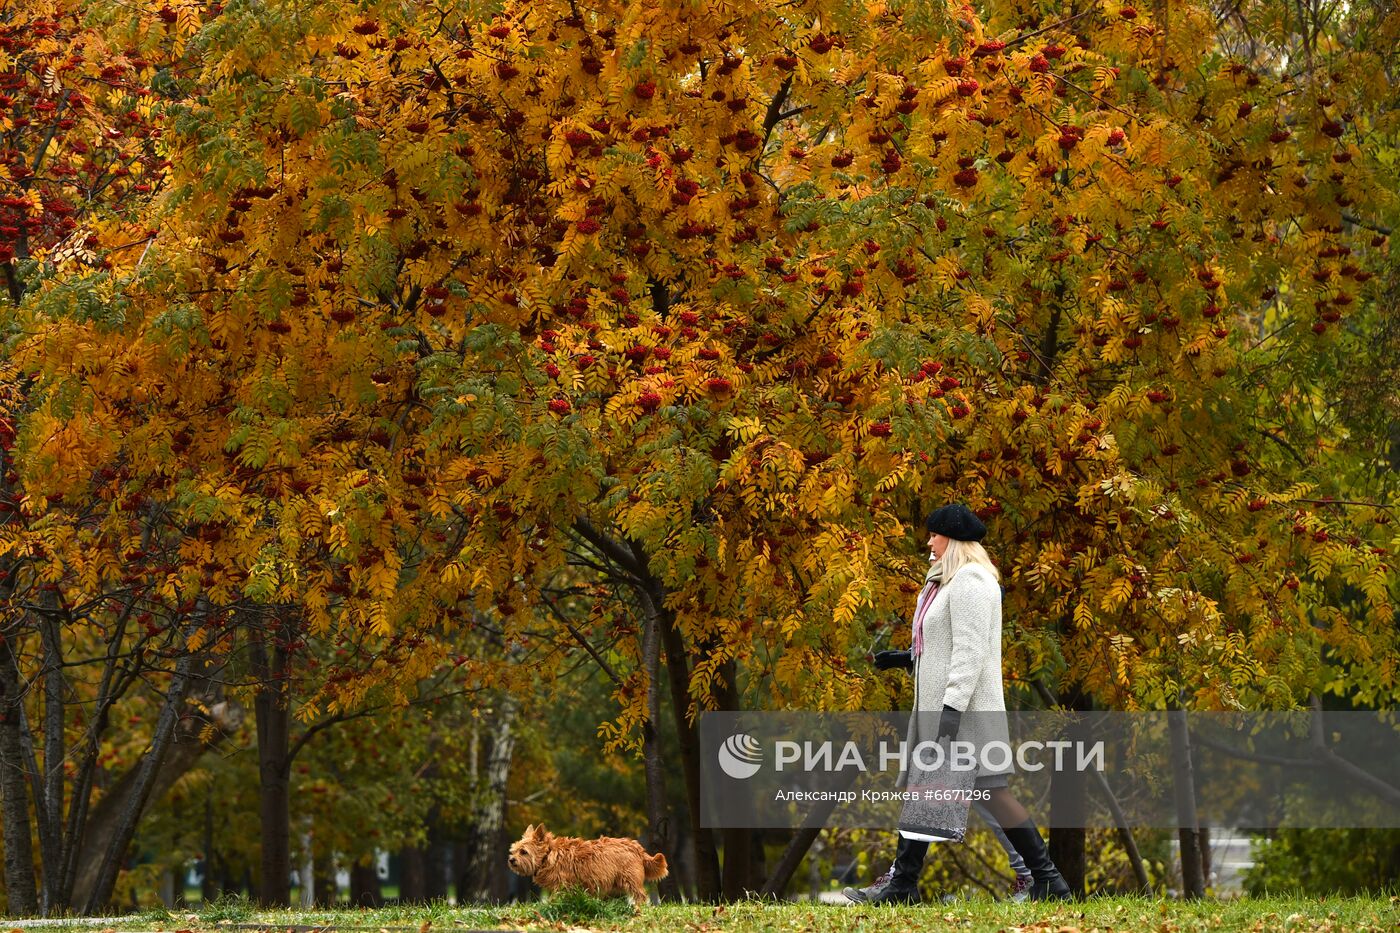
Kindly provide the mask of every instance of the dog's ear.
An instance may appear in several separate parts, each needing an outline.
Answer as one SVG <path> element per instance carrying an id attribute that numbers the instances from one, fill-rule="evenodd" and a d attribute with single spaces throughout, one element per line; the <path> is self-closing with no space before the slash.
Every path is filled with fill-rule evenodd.
<path id="1" fill-rule="evenodd" d="M 538 838 L 542 836 L 543 832 L 543 827 L 536 824 L 531 824 L 525 831 L 525 838 Z"/>

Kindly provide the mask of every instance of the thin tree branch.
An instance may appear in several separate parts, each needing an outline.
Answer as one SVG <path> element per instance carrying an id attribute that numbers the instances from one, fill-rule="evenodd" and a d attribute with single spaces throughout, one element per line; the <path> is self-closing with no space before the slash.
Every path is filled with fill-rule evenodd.
<path id="1" fill-rule="evenodd" d="M 584 636 L 560 611 L 553 600 L 545 599 L 543 603 L 561 624 L 563 624 L 572 637 L 583 647 L 615 685 L 622 686 L 624 682 L 616 672 Z"/>

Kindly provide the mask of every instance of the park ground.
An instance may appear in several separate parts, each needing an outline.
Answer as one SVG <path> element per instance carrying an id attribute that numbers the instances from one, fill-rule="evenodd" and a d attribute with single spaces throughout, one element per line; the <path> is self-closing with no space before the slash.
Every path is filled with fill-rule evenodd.
<path id="1" fill-rule="evenodd" d="M 82 929 L 116 933 L 195 933 L 240 930 L 297 931 L 336 930 L 425 933 L 478 930 L 618 931 L 622 933 L 665 931 L 704 933 L 764 931 L 807 933 L 916 930 L 1001 931 L 1008 933 L 1076 933 L 1092 931 L 1151 931 L 1155 933 L 1214 931 L 1400 931 L 1400 896 L 1300 898 L 1282 897 L 1186 902 L 1164 898 L 1106 897 L 1065 905 L 965 902 L 898 908 L 855 907 L 751 901 L 714 905 L 697 904 L 649 906 L 634 914 L 625 900 L 602 901 L 566 893 L 545 900 L 494 908 L 460 908 L 438 905 L 370 910 L 310 911 L 259 911 L 242 902 L 217 903 L 197 912 L 167 911 L 146 912 L 102 924 L 45 926 L 42 933 Z"/>

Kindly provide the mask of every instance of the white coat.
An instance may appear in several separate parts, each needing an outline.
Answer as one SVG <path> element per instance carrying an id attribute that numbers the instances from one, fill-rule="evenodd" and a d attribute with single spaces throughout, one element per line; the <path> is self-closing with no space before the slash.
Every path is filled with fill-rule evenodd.
<path id="1" fill-rule="evenodd" d="M 986 567 L 968 562 L 943 584 L 925 611 L 922 622 L 922 654 L 914 660 L 914 707 L 907 733 L 907 748 L 912 749 L 920 742 L 935 740 L 939 716 L 946 705 L 965 714 L 957 739 L 976 743 L 980 749 L 987 741 L 1008 742 L 1001 658 L 1001 588 Z M 978 768 L 978 777 L 1012 772 L 1009 767 Z M 906 786 L 908 774 L 901 773 L 897 786 Z M 998 713 L 1003 715 L 972 715 L 978 713 Z"/>

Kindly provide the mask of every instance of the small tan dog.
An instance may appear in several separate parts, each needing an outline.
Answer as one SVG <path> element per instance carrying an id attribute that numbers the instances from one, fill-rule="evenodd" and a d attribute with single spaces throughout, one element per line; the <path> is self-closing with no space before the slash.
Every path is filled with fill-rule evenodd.
<path id="1" fill-rule="evenodd" d="M 648 855 L 640 843 L 632 839 L 607 837 L 592 840 L 555 836 L 540 825 L 530 825 L 521 839 L 510 846 L 508 860 L 509 868 L 517 874 L 532 878 L 549 893 L 568 886 L 577 886 L 596 896 L 603 897 L 624 894 L 630 897 L 638 908 L 648 901 L 643 882 L 664 878 L 669 872 L 664 854 Z"/>

